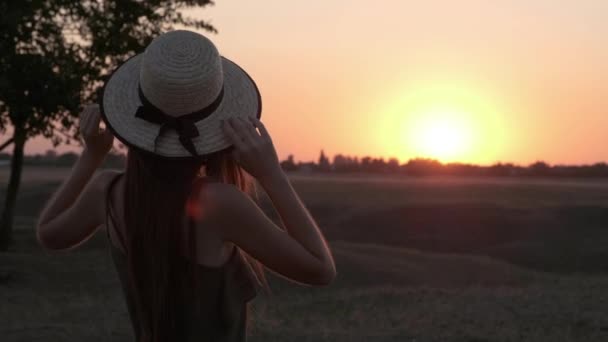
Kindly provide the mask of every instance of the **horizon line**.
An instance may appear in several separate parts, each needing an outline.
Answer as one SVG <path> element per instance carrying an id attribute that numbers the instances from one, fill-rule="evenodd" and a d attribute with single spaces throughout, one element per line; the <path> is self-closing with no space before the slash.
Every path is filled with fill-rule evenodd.
<path id="1" fill-rule="evenodd" d="M 403 161 L 396 157 L 387 157 L 367 155 L 352 155 L 337 153 L 330 158 L 326 155 L 330 164 L 334 164 L 334 157 L 341 156 L 346 158 L 357 159 L 359 164 L 364 159 L 368 158 L 372 161 L 376 161 L 380 160 L 388 164 L 392 160 L 396 160 L 399 166 L 408 164 L 413 161 L 423 161 L 437 163 L 443 166 L 455 165 L 481 167 L 505 166 L 520 167 L 529 167 L 536 164 L 545 164 L 549 167 L 576 167 L 600 165 L 608 165 L 608 161 L 603 160 L 587 163 L 577 163 L 573 164 L 563 163 L 554 163 L 541 159 L 528 163 L 519 163 L 507 161 L 497 161 L 487 164 L 478 164 L 470 162 L 460 161 L 452 161 L 446 162 L 430 157 L 424 157 L 420 156 L 409 158 Z M 319 158 L 311 160 L 294 160 L 295 164 L 319 164 Z M 68 151 L 61 153 L 56 153 L 55 157 L 66 155 L 75 155 L 79 156 L 82 153 L 73 151 Z M 45 153 L 24 154 L 24 157 L 50 157 Z M 121 156 L 126 156 L 125 152 L 112 150 L 108 155 Z M 1 156 L 5 155 L 12 156 L 11 152 L 0 152 L 0 160 L 2 160 Z M 289 157 L 279 160 L 280 163 L 287 161 Z M 293 156 L 293 154 L 287 154 L 287 156 Z"/>

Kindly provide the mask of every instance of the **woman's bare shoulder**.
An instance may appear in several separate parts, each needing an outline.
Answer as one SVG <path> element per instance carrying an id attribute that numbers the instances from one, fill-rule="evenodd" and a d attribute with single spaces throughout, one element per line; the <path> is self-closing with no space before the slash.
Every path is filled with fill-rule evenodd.
<path id="1" fill-rule="evenodd" d="M 241 205 L 248 199 L 248 195 L 244 192 L 234 185 L 224 183 L 215 182 L 211 183 L 207 183 L 201 190 L 199 198 L 201 205 L 207 208 L 213 208 L 217 213 L 227 211 L 229 212 Z"/>
<path id="2" fill-rule="evenodd" d="M 252 215 L 257 215 L 259 210 L 254 202 L 247 193 L 243 192 L 237 187 L 231 184 L 219 183 L 208 183 L 201 191 L 199 195 L 199 201 L 204 220 L 214 221 L 223 227 L 240 226 L 252 218 Z"/>

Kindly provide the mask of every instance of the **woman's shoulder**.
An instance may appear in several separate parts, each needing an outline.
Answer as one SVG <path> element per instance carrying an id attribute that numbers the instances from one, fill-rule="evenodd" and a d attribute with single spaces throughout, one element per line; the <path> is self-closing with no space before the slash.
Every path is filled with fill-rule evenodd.
<path id="1" fill-rule="evenodd" d="M 233 223 L 240 223 L 236 221 L 246 220 L 251 216 L 247 213 L 252 213 L 252 209 L 256 209 L 254 203 L 247 193 L 243 192 L 235 185 L 218 182 L 212 182 L 205 184 L 199 193 L 199 204 L 204 220 L 215 221 L 224 227 L 228 224 Z"/>
<path id="2" fill-rule="evenodd" d="M 219 182 L 205 182 L 199 194 L 199 199 L 201 204 L 206 206 L 213 205 L 216 209 L 221 210 L 233 208 L 249 196 L 241 190 L 236 185 Z"/>

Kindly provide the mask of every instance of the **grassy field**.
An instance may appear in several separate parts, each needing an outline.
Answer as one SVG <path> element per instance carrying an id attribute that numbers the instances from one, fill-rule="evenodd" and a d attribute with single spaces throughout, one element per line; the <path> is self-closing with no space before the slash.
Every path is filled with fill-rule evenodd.
<path id="1" fill-rule="evenodd" d="M 251 341 L 587 341 L 608 341 L 608 258 L 608 182 L 442 178 L 410 179 L 352 176 L 347 177 L 293 176 L 295 186 L 328 236 L 338 267 L 338 279 L 329 288 L 310 288 L 293 286 L 278 278 L 271 278 L 272 295 L 260 295 L 254 302 Z M 47 254 L 36 245 L 33 233 L 35 218 L 47 198 L 65 174 L 65 170 L 27 169 L 25 174 L 16 217 L 16 242 L 9 253 L 0 254 L 0 341 L 131 341 L 131 334 L 127 315 L 104 236 L 96 236 L 75 252 Z M 6 185 L 6 170 L 0 170 L 0 194 Z"/>

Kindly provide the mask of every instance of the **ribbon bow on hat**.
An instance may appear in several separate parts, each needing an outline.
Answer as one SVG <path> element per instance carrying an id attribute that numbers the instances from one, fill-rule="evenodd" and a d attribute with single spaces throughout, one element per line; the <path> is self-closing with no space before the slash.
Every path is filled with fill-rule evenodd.
<path id="1" fill-rule="evenodd" d="M 175 130 L 179 136 L 179 140 L 183 146 L 191 155 L 196 156 L 198 155 L 193 143 L 192 139 L 200 135 L 195 123 L 211 115 L 218 107 L 222 100 L 224 92 L 223 88 L 213 102 L 209 105 L 200 110 L 187 114 L 179 116 L 174 116 L 168 115 L 149 101 L 143 93 L 140 86 L 139 91 L 139 97 L 142 104 L 136 110 L 135 116 L 149 122 L 161 125 L 157 136 L 154 141 L 155 149 L 159 137 L 169 129 Z"/>

